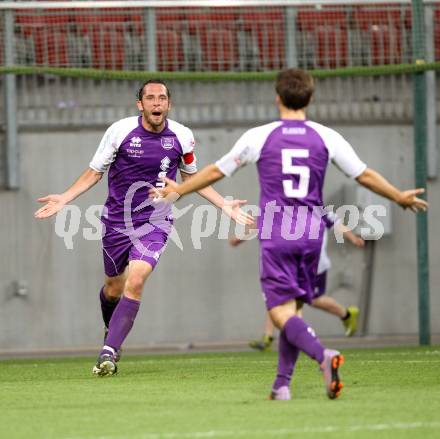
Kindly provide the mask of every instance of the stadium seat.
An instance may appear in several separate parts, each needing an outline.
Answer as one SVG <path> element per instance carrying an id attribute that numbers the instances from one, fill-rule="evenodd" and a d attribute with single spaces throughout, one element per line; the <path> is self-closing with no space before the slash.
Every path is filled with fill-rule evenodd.
<path id="1" fill-rule="evenodd" d="M 20 49 L 25 51 L 24 58 L 27 64 L 32 64 L 64 67 L 69 65 L 68 52 L 68 37 L 70 18 L 69 11 L 65 10 L 58 11 L 54 9 L 51 14 L 43 14 L 39 11 L 26 10 L 17 14 L 15 21 L 18 44 L 22 46 Z"/>
<path id="2" fill-rule="evenodd" d="M 186 29 L 192 42 L 192 49 L 196 52 L 192 55 L 198 56 L 197 50 L 199 50 L 202 65 L 200 70 L 211 71 L 228 71 L 235 70 L 238 65 L 238 58 L 236 24 L 236 13 L 230 8 L 213 8 L 211 13 L 195 11 L 191 14 L 186 14 Z"/>
<path id="3" fill-rule="evenodd" d="M 210 70 L 217 71 L 230 71 L 235 69 L 237 65 L 236 63 L 237 59 L 236 50 L 237 47 L 234 33 L 228 29 L 207 29 L 207 41 L 206 60 Z"/>
<path id="4" fill-rule="evenodd" d="M 299 50 L 300 64 L 304 67 L 334 68 L 348 65 L 348 44 L 347 17 L 345 12 L 325 9 L 318 11 L 308 9 L 306 10 L 300 10 L 297 15 L 297 27 L 300 37 L 300 45 Z"/>
<path id="5" fill-rule="evenodd" d="M 271 8 L 265 11 L 260 9 L 244 8 L 239 12 L 238 23 L 238 29 L 242 36 L 242 46 L 239 48 L 241 57 L 246 57 L 248 65 L 254 70 L 272 70 L 279 69 L 284 67 L 283 63 L 285 58 L 285 19 L 283 10 L 279 8 Z M 258 59 L 251 59 L 256 57 Z"/>
<path id="6" fill-rule="evenodd" d="M 183 61 L 182 26 L 182 22 L 183 16 L 178 9 L 174 10 L 157 8 L 156 13 L 156 28 L 157 44 L 156 48 L 157 54 L 157 66 L 160 71 L 177 71 L 182 69 Z"/>
<path id="7" fill-rule="evenodd" d="M 77 55 L 84 65 L 84 67 L 90 66 L 96 68 L 120 70 L 124 67 L 124 60 L 125 56 L 124 51 L 125 47 L 124 34 L 127 28 L 127 20 L 126 15 L 117 10 L 112 10 L 111 12 L 103 14 L 101 10 L 99 13 L 92 13 L 88 12 L 75 15 L 76 30 L 78 41 L 77 49 L 80 51 Z"/>
<path id="8" fill-rule="evenodd" d="M 436 9 L 434 13 L 434 39 L 435 55 L 435 59 L 436 61 L 440 61 L 440 9 Z"/>
<path id="9" fill-rule="evenodd" d="M 363 62 L 368 65 L 374 64 L 376 65 L 402 63 L 402 25 L 403 17 L 401 17 L 401 11 L 393 9 L 372 10 L 363 7 L 359 7 L 354 10 L 353 16 L 355 25 L 359 32 L 359 37 L 363 45 L 366 58 Z"/>
<path id="10" fill-rule="evenodd" d="M 159 71 L 176 71 L 180 70 L 182 63 L 182 43 L 180 35 L 177 31 L 171 30 L 163 30 L 157 34 L 157 63 Z"/>

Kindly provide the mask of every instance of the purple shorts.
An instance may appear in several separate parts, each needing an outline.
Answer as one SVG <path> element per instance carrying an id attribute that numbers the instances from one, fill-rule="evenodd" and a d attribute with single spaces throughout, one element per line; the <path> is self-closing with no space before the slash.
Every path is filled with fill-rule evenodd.
<path id="1" fill-rule="evenodd" d="M 315 299 L 323 295 L 326 291 L 326 290 L 327 271 L 325 271 L 321 273 L 316 275 L 314 285 L 314 293 L 313 298 Z"/>
<path id="2" fill-rule="evenodd" d="M 150 264 L 154 269 L 161 255 L 165 249 L 168 237 L 168 232 L 159 229 L 155 229 L 144 235 L 139 237 L 132 237 L 127 235 L 108 226 L 105 234 L 102 240 L 103 246 L 103 254 L 105 274 L 110 277 L 118 276 L 123 273 L 130 260 L 141 260 Z"/>
<path id="3" fill-rule="evenodd" d="M 310 304 L 314 298 L 313 294 L 316 274 L 320 256 L 320 245 L 314 246 L 310 249 L 306 251 L 300 247 L 294 247 L 270 245 L 266 245 L 262 244 L 260 250 L 260 279 L 266 306 L 268 310 L 292 300 L 299 300 Z"/>

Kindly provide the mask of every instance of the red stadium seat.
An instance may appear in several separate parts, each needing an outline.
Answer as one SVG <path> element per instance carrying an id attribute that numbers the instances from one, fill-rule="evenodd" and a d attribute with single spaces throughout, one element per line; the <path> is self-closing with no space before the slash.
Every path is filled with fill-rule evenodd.
<path id="1" fill-rule="evenodd" d="M 303 35 L 302 41 L 304 41 L 307 46 L 311 45 L 311 47 L 303 47 L 303 53 L 311 53 L 312 60 L 307 59 L 307 63 L 315 67 L 328 68 L 342 67 L 348 65 L 348 44 L 347 17 L 345 12 L 328 10 L 324 9 L 319 11 L 311 10 L 302 10 L 298 12 L 297 19 L 297 28 Z"/>
<path id="2" fill-rule="evenodd" d="M 232 71 L 236 66 L 236 58 L 237 60 L 235 37 L 234 33 L 228 29 L 207 29 L 207 37 L 208 47 L 206 53 L 208 65 L 210 70 L 219 71 Z"/>
<path id="3" fill-rule="evenodd" d="M 157 63 L 159 71 L 175 71 L 180 70 L 182 63 L 182 44 L 180 35 L 176 30 L 162 30 L 156 34 L 157 36 Z"/>
<path id="4" fill-rule="evenodd" d="M 398 10 L 385 9 L 379 10 L 373 10 L 360 7 L 354 10 L 353 18 L 356 26 L 361 32 L 362 42 L 368 45 L 368 64 L 392 64 L 402 62 L 402 35 L 401 12 Z"/>
<path id="5" fill-rule="evenodd" d="M 283 9 L 277 8 L 273 8 L 263 11 L 260 9 L 243 8 L 240 12 L 238 20 L 239 25 L 238 28 L 248 36 L 251 42 L 253 41 L 252 47 L 258 51 L 258 60 L 252 64 L 261 70 L 269 70 L 280 69 L 284 67 L 285 51 L 285 18 Z"/>
<path id="6" fill-rule="evenodd" d="M 37 65 L 62 66 L 69 66 L 68 56 L 67 35 L 69 31 L 70 13 L 68 10 L 53 10 L 51 14 L 43 14 L 39 11 L 32 11 L 29 10 L 17 13 L 15 22 L 18 35 L 27 40 L 32 42 L 32 46 L 26 47 L 33 47 L 33 53 L 28 56 L 32 58 Z"/>
<path id="7" fill-rule="evenodd" d="M 236 69 L 238 62 L 237 40 L 235 28 L 237 14 L 230 8 L 212 8 L 211 13 L 199 12 L 195 11 L 186 15 L 186 30 L 193 41 L 196 41 L 200 48 L 202 63 L 201 69 L 209 71 L 228 71 Z"/>
<path id="8" fill-rule="evenodd" d="M 114 9 L 109 12 L 104 14 L 100 11 L 94 14 L 90 12 L 75 15 L 77 38 L 85 40 L 87 44 L 81 45 L 82 50 L 90 50 L 91 53 L 82 53 L 78 55 L 85 60 L 85 64 L 90 63 L 92 67 L 106 69 L 119 70 L 124 67 L 124 33 L 128 27 L 126 23 L 127 17 L 120 11 Z"/>
<path id="9" fill-rule="evenodd" d="M 177 71 L 182 68 L 183 60 L 183 52 L 181 32 L 182 32 L 182 15 L 179 8 L 158 8 L 156 11 L 156 30 L 157 44 L 156 48 L 157 54 L 157 62 L 158 70 L 163 71 Z"/>
<path id="10" fill-rule="evenodd" d="M 440 61 L 440 9 L 436 9 L 434 13 L 434 41 L 435 55 L 435 59 L 436 61 Z"/>

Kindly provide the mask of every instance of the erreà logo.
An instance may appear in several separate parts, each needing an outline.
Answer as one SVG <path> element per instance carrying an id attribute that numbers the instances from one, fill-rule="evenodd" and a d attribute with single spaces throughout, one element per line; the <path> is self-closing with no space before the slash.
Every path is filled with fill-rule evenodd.
<path id="1" fill-rule="evenodd" d="M 161 139 L 161 144 L 164 149 L 169 150 L 173 148 L 174 146 L 174 138 L 172 137 L 164 137 L 162 138 Z"/>
<path id="2" fill-rule="evenodd" d="M 132 137 L 130 140 L 130 147 L 141 147 L 141 138 L 139 137 Z"/>

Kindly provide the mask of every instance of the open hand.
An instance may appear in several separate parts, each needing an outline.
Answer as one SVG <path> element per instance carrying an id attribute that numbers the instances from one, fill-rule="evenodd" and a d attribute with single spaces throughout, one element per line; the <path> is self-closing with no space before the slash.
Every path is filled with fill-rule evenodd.
<path id="1" fill-rule="evenodd" d="M 61 195 L 57 194 L 52 194 L 44 197 L 38 198 L 37 201 L 41 203 L 47 203 L 43 206 L 34 213 L 35 218 L 42 219 L 47 218 L 52 216 L 62 209 L 66 204 Z"/>
<path id="2" fill-rule="evenodd" d="M 179 185 L 177 182 L 166 177 L 160 177 L 165 182 L 166 186 L 162 188 L 158 188 L 152 187 L 154 188 L 149 189 L 149 198 L 165 201 L 172 203 L 176 201 L 180 196 L 177 189 Z"/>
<path id="3" fill-rule="evenodd" d="M 356 247 L 361 248 L 365 246 L 365 241 L 359 236 L 351 232 L 352 233 L 346 234 L 343 235 L 348 239 L 350 243 Z"/>
<path id="4" fill-rule="evenodd" d="M 420 188 L 414 189 L 401 192 L 401 195 L 397 203 L 404 209 L 408 208 L 415 212 L 422 211 L 426 211 L 429 205 L 426 201 L 422 199 L 417 197 L 417 195 L 424 193 L 426 189 Z"/>
<path id="5" fill-rule="evenodd" d="M 254 218 L 249 214 L 243 211 L 240 207 L 248 202 L 245 200 L 225 200 L 225 203 L 222 209 L 229 217 L 239 224 L 244 225 L 254 225 Z"/>

